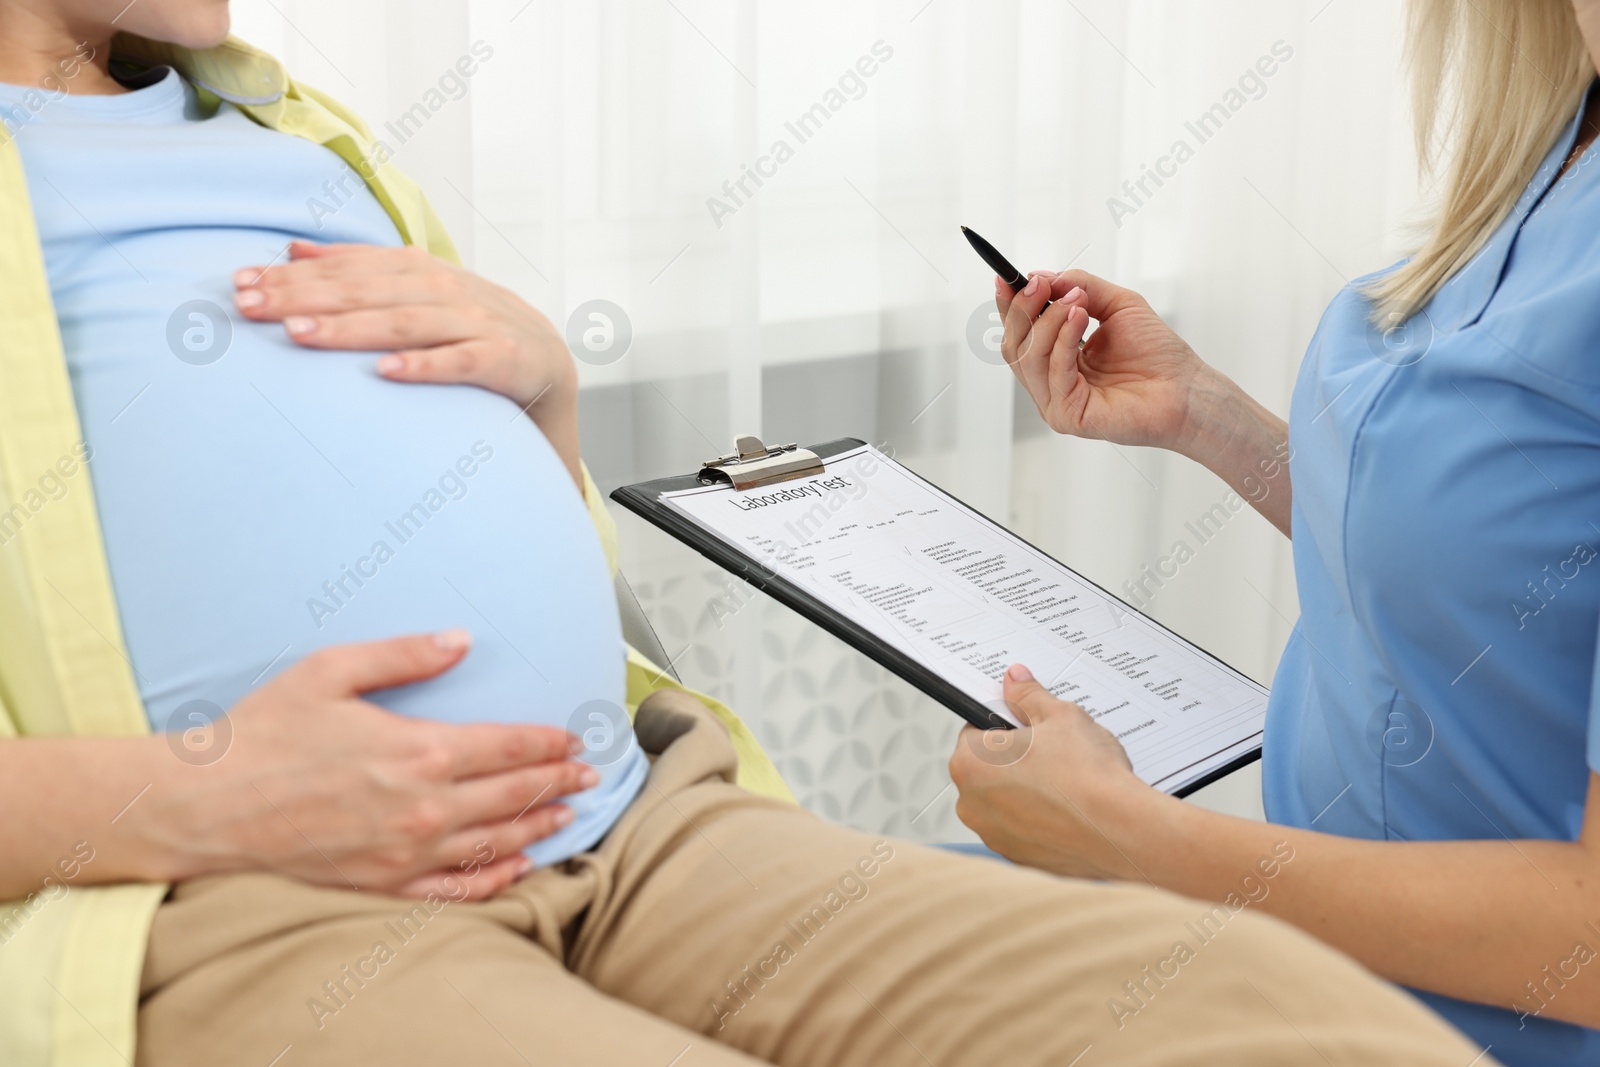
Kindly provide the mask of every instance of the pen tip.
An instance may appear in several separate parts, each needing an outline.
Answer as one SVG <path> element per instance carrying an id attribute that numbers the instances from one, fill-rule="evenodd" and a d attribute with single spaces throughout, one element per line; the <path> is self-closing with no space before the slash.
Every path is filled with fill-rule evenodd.
<path id="1" fill-rule="evenodd" d="M 964 233 L 968 233 L 971 231 L 965 225 L 961 225 L 960 230 Z"/>

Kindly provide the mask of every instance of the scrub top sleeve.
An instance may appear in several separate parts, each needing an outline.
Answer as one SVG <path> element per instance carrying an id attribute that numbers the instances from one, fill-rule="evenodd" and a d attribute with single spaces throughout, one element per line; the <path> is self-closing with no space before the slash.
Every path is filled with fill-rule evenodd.
<path id="1" fill-rule="evenodd" d="M 1594 773 L 1600 773 L 1600 648 L 1597 649 L 1591 680 L 1587 742 L 1588 765 Z"/>

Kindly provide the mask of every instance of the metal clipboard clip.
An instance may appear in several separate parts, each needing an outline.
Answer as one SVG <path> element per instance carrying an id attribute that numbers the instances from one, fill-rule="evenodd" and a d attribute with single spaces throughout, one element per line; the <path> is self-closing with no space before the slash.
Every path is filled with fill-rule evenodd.
<path id="1" fill-rule="evenodd" d="M 705 462 L 699 474 L 700 479 L 707 482 L 726 481 L 737 491 L 822 473 L 825 469 L 822 459 L 810 450 L 791 444 L 768 447 L 755 435 L 736 436 L 734 452 Z"/>

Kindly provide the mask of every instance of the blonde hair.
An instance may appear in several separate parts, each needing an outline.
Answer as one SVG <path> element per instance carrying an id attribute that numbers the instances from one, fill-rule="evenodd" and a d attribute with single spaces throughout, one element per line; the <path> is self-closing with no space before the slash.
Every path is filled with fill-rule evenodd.
<path id="1" fill-rule="evenodd" d="M 1378 327 L 1398 325 L 1421 309 L 1480 249 L 1511 211 L 1596 75 L 1570 0 L 1410 0 L 1408 7 L 1408 55 L 1413 83 L 1417 151 L 1424 174 L 1433 175 L 1445 154 L 1451 159 L 1442 186 L 1442 199 L 1425 241 L 1406 264 L 1374 281 L 1365 291 L 1375 304 L 1371 318 Z"/>

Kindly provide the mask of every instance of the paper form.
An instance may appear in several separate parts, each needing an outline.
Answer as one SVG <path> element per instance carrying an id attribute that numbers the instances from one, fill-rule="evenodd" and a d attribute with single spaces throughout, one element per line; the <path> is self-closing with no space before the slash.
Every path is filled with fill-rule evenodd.
<path id="1" fill-rule="evenodd" d="M 665 494 L 663 499 L 708 531 L 883 639 L 1011 722 L 1019 722 L 1002 700 L 1001 679 L 1009 664 L 1023 662 L 1052 693 L 1079 705 L 1123 742 L 1138 776 L 1159 789 L 1176 791 L 1259 746 L 1268 691 L 1136 611 L 867 445 L 828 458 L 825 473 L 739 492 L 726 485 L 701 487 Z"/>

